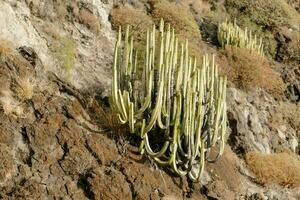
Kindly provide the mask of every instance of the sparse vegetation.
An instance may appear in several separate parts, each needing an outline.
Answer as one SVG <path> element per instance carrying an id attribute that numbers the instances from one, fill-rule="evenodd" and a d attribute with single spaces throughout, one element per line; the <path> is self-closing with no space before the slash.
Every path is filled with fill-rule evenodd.
<path id="1" fill-rule="evenodd" d="M 68 72 L 66 73 L 70 73 L 70 72 L 73 68 L 75 60 L 76 54 L 76 44 L 74 40 L 73 39 L 66 36 L 62 37 L 60 37 L 50 48 L 53 53 L 53 55 L 57 58 L 60 63 L 62 68 Z"/>
<path id="2" fill-rule="evenodd" d="M 88 10 L 83 8 L 84 9 L 80 9 L 79 14 L 79 21 L 83 24 L 87 26 L 93 33 L 98 34 L 99 34 L 100 30 L 100 22 L 97 16 L 95 16 L 92 12 Z"/>
<path id="3" fill-rule="evenodd" d="M 18 80 L 16 80 L 16 84 L 14 85 L 13 89 L 16 94 L 16 95 L 19 99 L 23 101 L 26 100 L 31 99 L 33 95 L 33 91 L 34 87 L 32 82 L 31 82 L 29 78 L 21 78 Z"/>
<path id="4" fill-rule="evenodd" d="M 241 89 L 248 90 L 257 88 L 261 88 L 279 98 L 282 96 L 284 89 L 284 84 L 281 78 L 272 68 L 268 60 L 255 54 L 253 54 L 247 50 L 242 48 L 233 47 L 227 46 L 223 52 L 226 57 L 230 68 L 233 68 L 230 70 L 222 70 L 225 71 L 229 71 L 228 76 L 230 81 L 235 84 L 235 86 Z"/>
<path id="5" fill-rule="evenodd" d="M 279 184 L 279 185 L 287 187 L 300 187 L 300 161 L 294 156 L 287 153 L 270 154 L 266 154 L 251 152 L 246 154 L 246 161 L 251 170 L 253 171 L 256 176 L 257 181 L 265 185 Z"/>

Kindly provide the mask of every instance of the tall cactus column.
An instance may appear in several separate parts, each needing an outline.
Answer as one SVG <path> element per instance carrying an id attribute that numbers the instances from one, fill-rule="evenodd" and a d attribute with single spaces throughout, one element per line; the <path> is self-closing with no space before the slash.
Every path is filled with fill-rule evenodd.
<path id="1" fill-rule="evenodd" d="M 126 29 L 124 42 L 122 38 L 122 33 L 120 28 L 115 48 L 113 70 L 113 78 L 110 102 L 112 110 L 116 113 L 121 123 L 128 124 L 131 132 L 141 137 L 140 151 L 155 160 L 159 165 L 168 166 L 174 173 L 182 176 L 187 175 L 192 181 L 199 181 L 204 169 L 205 160 L 212 161 L 216 159 L 210 159 L 209 153 L 211 148 L 218 144 L 219 148 L 218 158 L 223 152 L 226 127 L 226 77 L 220 77 L 218 73 L 218 67 L 215 63 L 214 58 L 207 55 L 203 56 L 202 67 L 198 66 L 195 58 L 189 56 L 187 40 L 183 45 L 179 43 L 174 30 L 169 25 L 165 26 L 162 20 L 158 32 L 154 26 L 147 31 L 145 51 L 145 63 L 141 66 L 137 66 L 137 53 L 134 48 L 133 39 L 129 35 L 129 28 Z M 152 143 L 159 140 L 164 142 L 157 144 Z M 136 71 L 142 67 L 142 72 Z"/>

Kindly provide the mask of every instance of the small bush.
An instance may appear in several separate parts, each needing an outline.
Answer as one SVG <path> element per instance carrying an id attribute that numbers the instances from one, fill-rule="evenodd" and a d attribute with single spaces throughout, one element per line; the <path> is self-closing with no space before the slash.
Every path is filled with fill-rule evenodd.
<path id="1" fill-rule="evenodd" d="M 283 95 L 284 86 L 283 82 L 281 78 L 272 68 L 268 60 L 262 57 L 252 53 L 245 49 L 241 48 L 227 46 L 222 52 L 227 59 L 230 70 L 222 70 L 232 72 L 227 74 L 226 74 L 231 82 L 237 87 L 245 90 L 249 90 L 257 88 L 261 88 L 275 96 L 275 97 L 279 98 Z"/>
<path id="2" fill-rule="evenodd" d="M 300 187 L 300 161 L 295 157 L 287 153 L 269 154 L 265 154 L 259 153 L 251 152 L 246 154 L 246 162 L 250 168 L 256 176 L 257 181 L 265 185 L 278 184 L 282 186 L 289 187 Z"/>
<path id="3" fill-rule="evenodd" d="M 161 19 L 164 19 L 165 22 L 170 24 L 177 32 L 179 37 L 188 39 L 190 43 L 197 42 L 201 39 L 201 36 L 200 31 L 198 25 L 193 16 L 192 13 L 183 6 L 175 3 L 171 3 L 167 1 L 163 0 L 162 0 L 155 3 L 154 3 L 152 12 L 152 16 L 154 20 L 157 25 L 159 24 Z"/>
<path id="4" fill-rule="evenodd" d="M 198 25 L 193 15 L 184 5 L 178 4 L 174 2 L 169 2 L 165 0 L 156 0 L 152 2 L 152 9 L 151 13 L 154 21 L 157 26 L 159 25 L 161 19 L 165 20 L 165 24 L 170 24 L 176 31 L 179 41 L 184 42 L 188 38 L 189 46 L 189 51 L 190 55 L 196 57 L 199 67 L 201 63 L 202 57 L 204 53 L 203 48 L 205 48 L 201 40 L 201 33 Z"/>
<path id="5" fill-rule="evenodd" d="M 111 16 L 111 22 L 114 29 L 117 30 L 120 26 L 123 28 L 130 24 L 132 33 L 131 34 L 135 39 L 136 40 L 141 41 L 145 36 L 147 29 L 151 27 L 153 24 L 152 18 L 148 16 L 144 11 L 136 9 L 130 6 L 126 5 L 126 6 L 117 7 L 113 9 L 112 10 L 110 14 Z"/>
<path id="6" fill-rule="evenodd" d="M 64 69 L 68 72 L 70 72 L 72 69 L 74 65 L 76 53 L 76 44 L 74 40 L 68 37 L 64 36 L 65 37 L 60 37 L 59 40 L 54 43 L 50 48 L 54 55 L 59 61 L 63 69 Z"/>
<path id="7" fill-rule="evenodd" d="M 17 82 L 13 88 L 13 89 L 17 96 L 20 100 L 27 100 L 32 98 L 33 94 L 33 88 L 34 88 L 33 84 L 30 80 L 29 78 L 22 78 L 18 80 L 15 81 Z"/>

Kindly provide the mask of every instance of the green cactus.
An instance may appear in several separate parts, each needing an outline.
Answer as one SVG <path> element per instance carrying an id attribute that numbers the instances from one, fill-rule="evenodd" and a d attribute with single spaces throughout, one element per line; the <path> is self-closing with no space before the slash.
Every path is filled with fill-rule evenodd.
<path id="1" fill-rule="evenodd" d="M 239 27 L 236 23 L 236 20 L 234 20 L 234 23 L 228 22 L 226 18 L 226 21 L 218 25 L 218 39 L 221 46 L 224 47 L 227 45 L 229 45 L 244 48 L 250 50 L 251 52 L 255 52 L 262 56 L 264 55 L 263 50 L 262 38 L 259 39 L 259 42 L 256 35 L 253 36 L 252 32 L 247 30 L 247 28 L 244 30 Z"/>
<path id="2" fill-rule="evenodd" d="M 113 70 L 113 77 L 110 104 L 122 124 L 128 123 L 131 132 L 141 137 L 140 151 L 154 159 L 159 165 L 168 166 L 178 175 L 187 175 L 192 181 L 199 181 L 204 169 L 205 160 L 212 161 L 216 159 L 209 159 L 209 153 L 212 146 L 219 145 L 219 152 L 218 157 L 223 154 L 226 128 L 226 77 L 219 76 L 213 55 L 211 59 L 207 54 L 203 58 L 202 67 L 198 68 L 196 59 L 189 56 L 188 41 L 183 44 L 179 44 L 178 39 L 170 25 L 165 26 L 162 20 L 158 33 L 155 27 L 147 31 L 145 63 L 141 75 L 137 71 L 137 53 L 133 46 L 133 38 L 129 38 L 129 28 L 126 28 L 125 39 L 122 43 L 122 36 L 120 28 L 115 48 Z M 159 145 L 152 145 L 153 132 L 162 133 L 159 137 L 164 142 Z M 157 45 L 157 39 L 161 42 Z"/>

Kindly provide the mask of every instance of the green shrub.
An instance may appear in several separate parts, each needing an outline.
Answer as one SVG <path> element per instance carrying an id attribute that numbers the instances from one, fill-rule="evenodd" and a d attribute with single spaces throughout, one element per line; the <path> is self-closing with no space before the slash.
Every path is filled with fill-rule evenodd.
<path id="1" fill-rule="evenodd" d="M 68 72 L 66 73 L 70 73 L 70 72 L 73 68 L 76 56 L 76 44 L 74 40 L 73 39 L 66 36 L 62 37 L 61 37 L 56 41 L 54 43 L 50 48 L 53 54 L 58 60 L 62 68 Z"/>

